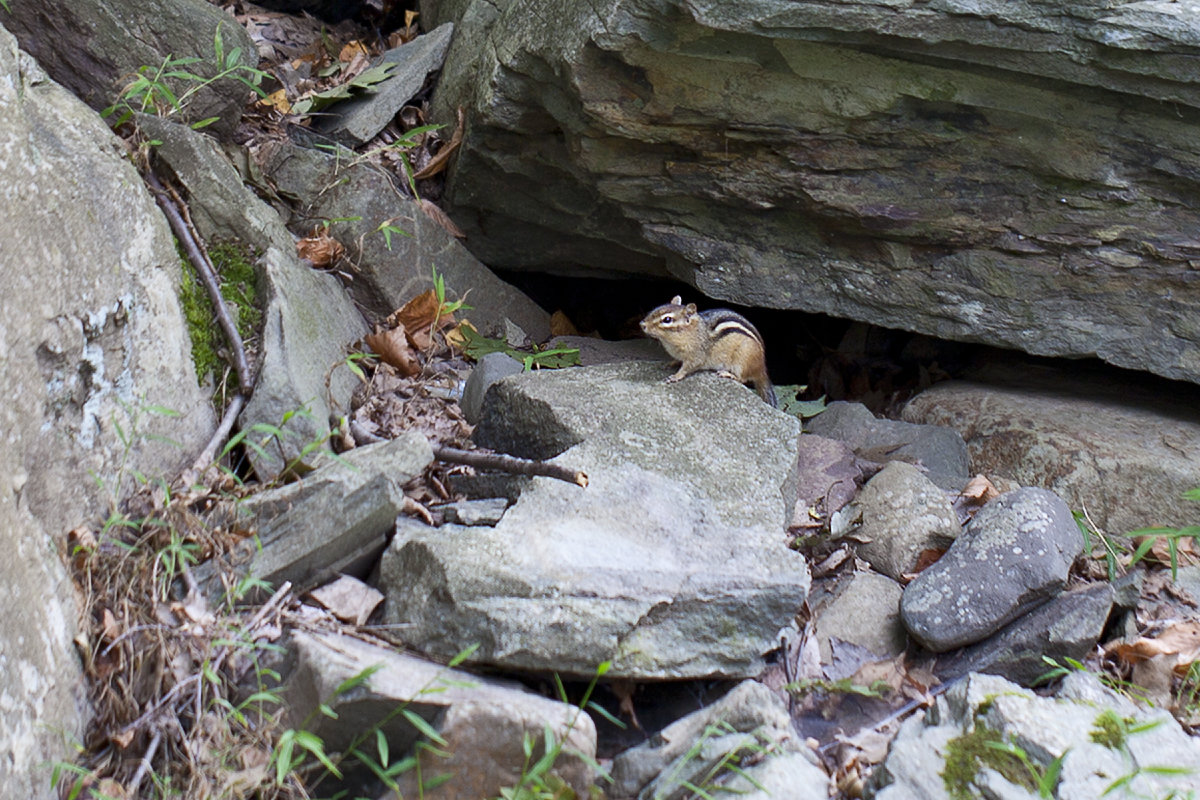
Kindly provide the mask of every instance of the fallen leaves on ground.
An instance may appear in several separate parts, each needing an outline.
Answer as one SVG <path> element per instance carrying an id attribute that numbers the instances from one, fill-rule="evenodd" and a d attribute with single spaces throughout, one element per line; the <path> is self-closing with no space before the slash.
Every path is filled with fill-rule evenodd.
<path id="1" fill-rule="evenodd" d="M 318 226 L 309 236 L 297 241 L 297 252 L 300 257 L 311 262 L 314 267 L 322 269 L 331 267 L 341 259 L 345 251 L 344 246 L 330 235 L 327 228 Z"/>

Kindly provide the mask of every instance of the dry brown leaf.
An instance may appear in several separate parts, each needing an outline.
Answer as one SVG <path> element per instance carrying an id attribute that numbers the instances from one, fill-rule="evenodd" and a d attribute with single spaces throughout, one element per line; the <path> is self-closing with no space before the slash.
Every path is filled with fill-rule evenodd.
<path id="1" fill-rule="evenodd" d="M 1191 565 L 1200 561 L 1200 553 L 1197 549 L 1195 538 L 1175 538 L 1177 563 L 1181 565 Z M 1155 541 L 1146 556 L 1148 560 L 1167 566 L 1171 565 L 1171 558 L 1169 546 L 1169 540 L 1164 537 L 1154 537 Z M 1140 543 L 1144 537 L 1138 537 L 1134 540 Z"/>
<path id="2" fill-rule="evenodd" d="M 126 749 L 131 743 L 136 733 L 136 728 L 128 728 L 128 729 L 111 734 L 108 739 L 120 749 Z"/>
<path id="3" fill-rule="evenodd" d="M 297 251 L 299 256 L 309 261 L 317 268 L 328 268 L 337 262 L 344 253 L 344 246 L 331 236 L 325 228 L 319 227 L 314 229 L 311 235 L 297 242 Z"/>
<path id="4" fill-rule="evenodd" d="M 906 681 L 906 676 L 904 668 L 904 655 L 895 658 L 866 663 L 861 666 L 854 674 L 851 679 L 852 684 L 864 686 L 870 686 L 879 681 L 883 681 L 894 691 L 899 691 Z"/>
<path id="5" fill-rule="evenodd" d="M 981 474 L 977 474 L 966 485 L 959 494 L 962 498 L 974 501 L 980 506 L 999 496 L 999 492 L 987 477 Z"/>
<path id="6" fill-rule="evenodd" d="M 325 607 L 337 618 L 355 625 L 363 625 L 377 606 L 385 600 L 382 593 L 359 580 L 350 576 L 341 576 L 336 580 L 310 592 L 311 597 Z"/>
<path id="7" fill-rule="evenodd" d="M 409 343 L 409 338 L 403 325 L 398 324 L 390 329 L 378 329 L 373 333 L 364 337 L 365 343 L 386 363 L 392 366 L 405 377 L 410 377 L 420 372 L 420 365 L 416 355 Z"/>
<path id="8" fill-rule="evenodd" d="M 550 321 L 551 336 L 577 336 L 580 332 L 566 313 L 561 310 L 556 310 L 552 315 Z"/>
<path id="9" fill-rule="evenodd" d="M 258 105 L 275 109 L 282 113 L 287 114 L 291 112 L 291 105 L 287 97 L 286 89 L 281 88 L 258 100 Z"/>
<path id="10" fill-rule="evenodd" d="M 421 198 L 419 202 L 420 208 L 430 219 L 436 223 L 452 236 L 459 239 L 465 239 L 466 235 L 450 218 L 443 210 L 431 201 L 425 198 Z"/>
<path id="11" fill-rule="evenodd" d="M 432 345 L 431 337 L 433 330 L 439 330 L 455 323 L 452 314 L 443 314 L 439 317 L 440 305 L 435 291 L 431 289 L 415 297 L 390 316 L 387 320 L 399 322 L 408 332 L 410 342 L 420 351 L 427 351 Z"/>
<path id="12" fill-rule="evenodd" d="M 460 106 L 457 110 L 457 126 L 451 138 L 433 157 L 424 167 L 413 175 L 413 180 L 422 180 L 433 176 L 445 169 L 451 156 L 461 144 L 465 129 L 465 110 Z"/>
<path id="13" fill-rule="evenodd" d="M 391 33 L 388 38 L 389 47 L 393 48 L 411 41 L 417 37 L 418 33 L 415 22 L 420 13 L 413 10 L 405 10 L 405 26 Z"/>
<path id="14" fill-rule="evenodd" d="M 1200 622 L 1190 621 L 1182 621 L 1169 626 L 1156 636 L 1150 637 L 1141 637 L 1132 642 L 1115 642 L 1105 648 L 1106 654 L 1116 657 L 1124 663 L 1133 665 L 1162 656 L 1168 656 L 1171 663 L 1181 671 L 1186 671 L 1187 666 L 1200 659 Z"/>
<path id="15" fill-rule="evenodd" d="M 105 608 L 101 615 L 102 640 L 110 643 L 115 641 L 121 635 L 122 630 L 111 610 Z"/>
<path id="16" fill-rule="evenodd" d="M 359 40 L 352 40 L 343 46 L 339 52 L 337 60 L 344 63 L 353 62 L 356 57 L 369 57 L 369 51 L 365 44 Z"/>
<path id="17" fill-rule="evenodd" d="M 634 728 L 639 731 L 643 730 L 634 708 L 633 696 L 637 688 L 637 682 L 630 680 L 614 680 L 609 683 L 609 688 L 618 699 L 619 703 L 619 713 L 628 716 Z"/>
<path id="18" fill-rule="evenodd" d="M 919 552 L 917 560 L 913 570 L 914 577 L 939 560 L 945 554 L 946 550 L 942 549 L 930 548 Z"/>
<path id="19" fill-rule="evenodd" d="M 469 321 L 464 320 L 456 326 L 445 331 L 445 338 L 448 344 L 456 349 L 461 350 L 465 347 L 468 341 L 466 334 L 463 331 L 468 328 L 473 331 L 478 331 Z"/>

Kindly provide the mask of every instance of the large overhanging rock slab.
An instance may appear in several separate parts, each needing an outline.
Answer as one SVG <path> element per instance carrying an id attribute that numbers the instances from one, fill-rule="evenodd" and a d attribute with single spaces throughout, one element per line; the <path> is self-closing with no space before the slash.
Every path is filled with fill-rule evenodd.
<path id="1" fill-rule="evenodd" d="M 545 459 L 588 473 L 588 488 L 536 477 L 495 527 L 427 526 L 403 521 L 382 563 L 382 582 L 388 594 L 387 622 L 397 623 L 409 645 L 445 658 L 477 642 L 476 660 L 516 668 L 589 676 L 601 661 L 613 661 L 610 676 L 644 678 L 755 675 L 806 597 L 810 577 L 803 557 L 787 548 L 785 498 L 794 488 L 798 422 L 766 405 L 747 388 L 706 373 L 666 386 L 664 365 L 640 363 L 529 373 L 504 378 L 488 391 L 476 438 L 487 446 Z"/>
<path id="2" fill-rule="evenodd" d="M 437 119 L 452 122 L 455 106 L 466 106 L 470 120 L 446 198 L 475 255 L 495 267 L 672 274 L 711 296 L 752 305 L 820 312 L 947 338 L 991 343 L 1045 355 L 1087 356 L 1200 383 L 1200 255 L 1196 124 L 1200 117 L 1200 25 L 1194 3 L 888 3 L 626 0 L 477 3 L 440 3 L 458 27 L 435 102 Z"/>

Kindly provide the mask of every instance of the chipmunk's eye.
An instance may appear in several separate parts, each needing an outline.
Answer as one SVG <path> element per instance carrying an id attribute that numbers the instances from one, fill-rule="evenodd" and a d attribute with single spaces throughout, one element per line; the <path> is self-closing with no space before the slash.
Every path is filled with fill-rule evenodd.
<path id="1" fill-rule="evenodd" d="M 674 317 L 669 314 L 663 316 L 661 320 L 662 324 L 670 324 L 674 321 Z"/>

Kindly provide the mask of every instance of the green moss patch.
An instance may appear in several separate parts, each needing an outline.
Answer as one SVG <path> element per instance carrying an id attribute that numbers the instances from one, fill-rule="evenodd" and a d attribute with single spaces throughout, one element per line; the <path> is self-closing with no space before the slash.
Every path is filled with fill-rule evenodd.
<path id="1" fill-rule="evenodd" d="M 237 388 L 236 375 L 231 368 L 227 377 L 223 375 L 228 364 L 221 354 L 228 348 L 208 295 L 189 261 L 181 255 L 182 273 L 180 300 L 192 346 L 192 357 L 198 381 L 202 384 L 211 377 L 218 382 L 224 377 L 228 388 Z M 256 338 L 262 322 L 263 314 L 258 297 L 257 277 L 254 265 L 256 254 L 247 246 L 237 241 L 222 241 L 210 245 L 209 254 L 218 275 L 222 295 L 243 341 L 247 345 Z"/>

